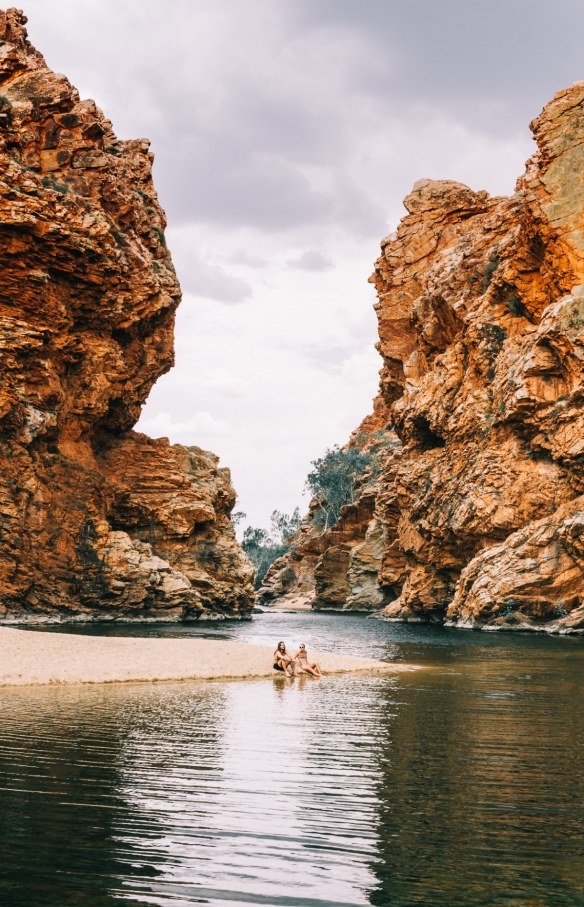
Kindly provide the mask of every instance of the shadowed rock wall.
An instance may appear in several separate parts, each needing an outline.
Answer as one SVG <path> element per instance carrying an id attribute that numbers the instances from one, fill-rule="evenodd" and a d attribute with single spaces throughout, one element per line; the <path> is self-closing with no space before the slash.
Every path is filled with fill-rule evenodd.
<path id="1" fill-rule="evenodd" d="M 29 42 L 20 10 L 0 11 L 0 464 L 0 619 L 121 617 L 182 618 L 210 612 L 249 613 L 254 571 L 236 541 L 229 515 L 236 499 L 228 472 L 213 454 L 131 432 L 154 382 L 173 365 L 174 314 L 181 294 L 164 237 L 165 220 L 152 183 L 152 160 L 148 140 L 118 141 L 110 123 L 92 101 L 83 101 L 63 75 L 53 73 Z"/>

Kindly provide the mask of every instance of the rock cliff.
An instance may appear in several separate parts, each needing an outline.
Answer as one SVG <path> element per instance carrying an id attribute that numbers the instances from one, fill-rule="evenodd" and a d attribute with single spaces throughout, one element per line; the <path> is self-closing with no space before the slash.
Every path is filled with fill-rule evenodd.
<path id="1" fill-rule="evenodd" d="M 572 632 L 584 627 L 584 82 L 558 93 L 531 126 L 538 146 L 511 198 L 492 198 L 456 182 L 420 180 L 404 202 L 407 212 L 394 235 L 384 240 L 373 278 L 378 293 L 379 349 L 383 361 L 377 410 L 385 410 L 403 445 L 390 453 L 375 486 L 374 516 L 355 533 L 361 540 L 334 563 L 344 608 L 356 600 L 349 590 L 361 559 L 358 553 L 369 539 L 368 576 L 376 575 L 375 595 L 361 595 L 373 607 L 390 598 L 381 614 L 390 619 L 443 621 L 461 627 L 541 628 Z M 326 566 L 326 549 L 313 569 L 315 575 Z"/>
<path id="2" fill-rule="evenodd" d="M 235 498 L 228 469 L 219 468 L 216 456 L 195 447 L 173 446 L 131 431 L 154 382 L 172 366 L 174 313 L 180 300 L 180 290 L 164 238 L 165 221 L 152 182 L 148 140 L 118 141 L 110 123 L 92 101 L 83 101 L 64 76 L 52 72 L 27 38 L 24 15 L 14 8 L 0 14 L 0 367 L 0 619 L 183 618 L 209 613 L 247 614 L 252 605 L 253 569 L 237 543 L 229 517 Z"/>

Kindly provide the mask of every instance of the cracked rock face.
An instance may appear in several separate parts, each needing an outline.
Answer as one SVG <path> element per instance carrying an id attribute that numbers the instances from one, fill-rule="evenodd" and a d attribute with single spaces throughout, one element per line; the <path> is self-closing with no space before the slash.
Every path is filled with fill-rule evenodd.
<path id="1" fill-rule="evenodd" d="M 348 592 L 343 608 L 369 597 L 372 609 L 383 593 L 392 599 L 381 613 L 390 619 L 444 621 L 462 627 L 546 628 L 568 633 L 584 628 L 583 495 L 584 491 L 584 82 L 559 93 L 531 125 L 538 147 L 510 198 L 492 198 L 456 182 L 420 180 L 404 202 L 407 212 L 395 234 L 385 239 L 372 279 L 378 292 L 379 350 L 383 360 L 377 411 L 385 408 L 403 446 L 389 455 L 376 486 L 375 512 L 351 555 L 351 567 L 340 566 Z M 377 566 L 377 583 L 371 595 L 359 574 L 364 568 L 370 578 Z"/>
<path id="2" fill-rule="evenodd" d="M 584 603 L 584 576 L 566 526 L 577 517 L 584 472 L 582 465 L 584 322 L 583 254 L 584 198 L 581 181 L 584 145 L 584 85 L 577 84 L 558 95 L 531 126 L 539 147 L 511 198 L 492 199 L 455 183 L 420 181 L 405 202 L 408 211 L 395 236 L 384 242 L 374 276 L 379 298 L 380 350 L 384 361 L 380 389 L 404 446 L 394 483 L 400 513 L 397 540 L 406 561 L 405 578 L 397 600 L 386 609 L 389 617 L 436 619 L 467 627 L 557 623 Z"/>
<path id="3" fill-rule="evenodd" d="M 0 303 L 0 619 L 183 618 L 209 613 L 247 614 L 252 604 L 253 569 L 235 539 L 229 516 L 236 497 L 228 474 L 212 453 L 153 440 L 131 431 L 154 382 L 173 365 L 174 314 L 181 294 L 164 237 L 165 220 L 152 183 L 152 160 L 148 140 L 118 141 L 110 123 L 92 101 L 82 101 L 65 76 L 53 73 L 28 41 L 23 13 L 13 9 L 0 12 L 0 253 L 2 268 Z"/>

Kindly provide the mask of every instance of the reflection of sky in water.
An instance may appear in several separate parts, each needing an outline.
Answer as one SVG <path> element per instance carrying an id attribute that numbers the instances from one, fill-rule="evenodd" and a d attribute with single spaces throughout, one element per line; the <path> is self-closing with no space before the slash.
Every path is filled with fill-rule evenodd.
<path id="1" fill-rule="evenodd" d="M 281 905 L 368 905 L 367 892 L 377 885 L 369 865 L 376 858 L 377 788 L 381 780 L 377 760 L 379 725 L 375 697 L 365 704 L 362 691 L 343 678 L 333 678 L 327 686 L 307 679 L 286 685 L 285 681 L 215 685 L 219 700 L 207 718 L 205 729 L 183 717 L 180 737 L 167 736 L 168 715 L 141 728 L 126 742 L 120 758 L 120 794 L 129 807 L 129 823 L 120 826 L 117 839 L 128 860 L 153 864 L 161 874 L 137 887 L 135 877 L 130 883 L 135 897 L 156 904 L 191 904 L 202 898 L 207 903 L 249 903 Z"/>

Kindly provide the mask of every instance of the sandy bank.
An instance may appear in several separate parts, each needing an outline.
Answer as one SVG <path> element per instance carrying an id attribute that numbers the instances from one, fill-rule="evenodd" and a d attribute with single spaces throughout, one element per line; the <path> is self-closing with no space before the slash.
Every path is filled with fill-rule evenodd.
<path id="1" fill-rule="evenodd" d="M 64 683 L 90 683 L 233 678 L 278 676 L 273 669 L 273 648 L 240 642 L 199 639 L 176 639 L 111 637 L 100 637 L 0 628 L 0 686 L 13 685 Z M 410 670 L 411 666 L 310 650 L 310 655 L 320 662 L 325 674 L 351 671 L 396 672 Z"/>

